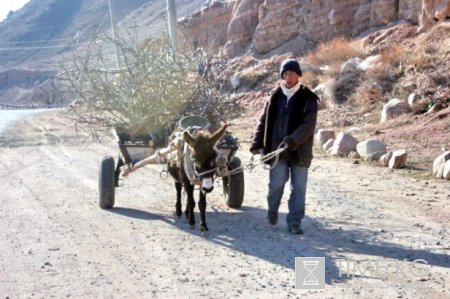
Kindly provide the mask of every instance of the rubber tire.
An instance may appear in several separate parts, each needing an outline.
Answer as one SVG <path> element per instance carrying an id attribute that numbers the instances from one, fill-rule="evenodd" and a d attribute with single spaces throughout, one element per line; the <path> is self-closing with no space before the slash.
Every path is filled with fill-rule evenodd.
<path id="1" fill-rule="evenodd" d="M 99 176 L 99 204 L 100 208 L 104 209 L 108 209 L 113 207 L 115 202 L 115 163 L 113 158 L 109 156 L 106 156 L 100 159 Z"/>
<path id="2" fill-rule="evenodd" d="M 243 170 L 230 176 L 228 176 L 223 178 L 223 184 L 225 201 L 228 207 L 237 209 L 241 207 L 243 203 L 244 197 L 245 186 L 244 181 L 244 174 Z M 234 157 L 229 166 L 229 170 L 235 169 L 241 166 L 241 161 L 238 157 Z"/>

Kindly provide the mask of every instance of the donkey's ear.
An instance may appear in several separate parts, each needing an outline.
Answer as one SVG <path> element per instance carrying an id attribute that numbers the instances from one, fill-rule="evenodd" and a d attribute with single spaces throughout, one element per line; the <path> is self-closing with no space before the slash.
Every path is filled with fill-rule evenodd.
<path id="1" fill-rule="evenodd" d="M 224 133 L 228 125 L 229 124 L 225 124 L 215 132 L 213 134 L 210 138 L 210 140 L 212 144 L 216 144 L 222 136 Z"/>
<path id="2" fill-rule="evenodd" d="M 187 131 L 184 131 L 183 135 L 183 139 L 192 147 L 194 147 L 195 143 L 196 143 L 196 139 L 190 135 Z"/>

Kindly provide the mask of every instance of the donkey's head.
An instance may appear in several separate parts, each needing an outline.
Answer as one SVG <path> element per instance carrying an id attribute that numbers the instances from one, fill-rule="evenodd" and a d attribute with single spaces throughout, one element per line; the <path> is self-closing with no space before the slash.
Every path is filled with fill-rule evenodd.
<path id="1" fill-rule="evenodd" d="M 228 126 L 226 124 L 211 135 L 209 132 L 201 130 L 192 135 L 185 131 L 183 136 L 191 150 L 191 159 L 193 163 L 196 174 L 198 174 L 201 182 L 201 188 L 202 192 L 207 193 L 212 192 L 214 185 L 214 176 L 216 165 L 216 158 L 217 154 L 215 148 L 215 144 L 219 141 Z"/>

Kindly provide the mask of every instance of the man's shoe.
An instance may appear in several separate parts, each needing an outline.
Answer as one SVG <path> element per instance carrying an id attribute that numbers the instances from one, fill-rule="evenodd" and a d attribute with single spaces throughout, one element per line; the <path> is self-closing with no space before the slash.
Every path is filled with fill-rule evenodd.
<path id="1" fill-rule="evenodd" d="M 296 224 L 288 224 L 288 231 L 293 234 L 303 234 L 303 230 L 301 229 L 300 224 L 294 223 Z"/>
<path id="2" fill-rule="evenodd" d="M 276 213 L 270 213 L 269 211 L 268 216 L 268 220 L 271 225 L 276 225 L 278 221 L 278 214 Z"/>

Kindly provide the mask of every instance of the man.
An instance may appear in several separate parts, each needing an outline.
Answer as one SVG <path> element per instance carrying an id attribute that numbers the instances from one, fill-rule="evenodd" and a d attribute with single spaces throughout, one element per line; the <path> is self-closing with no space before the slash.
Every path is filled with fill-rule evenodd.
<path id="1" fill-rule="evenodd" d="M 308 170 L 313 157 L 312 152 L 313 140 L 317 117 L 318 107 L 318 97 L 306 87 L 300 84 L 299 80 L 302 75 L 302 71 L 298 62 L 293 59 L 287 59 L 281 64 L 280 71 L 282 81 L 280 86 L 271 94 L 264 107 L 254 134 L 250 150 L 254 154 L 262 153 L 267 154 L 277 149 L 283 141 L 289 148 L 281 153 L 278 161 L 270 170 L 268 199 L 268 220 L 271 225 L 276 225 L 278 220 L 278 211 L 283 193 L 284 187 L 290 176 L 291 182 L 291 191 L 288 203 L 289 212 L 287 218 L 288 231 L 294 234 L 302 234 L 301 221 L 305 214 L 305 200 Z"/>

